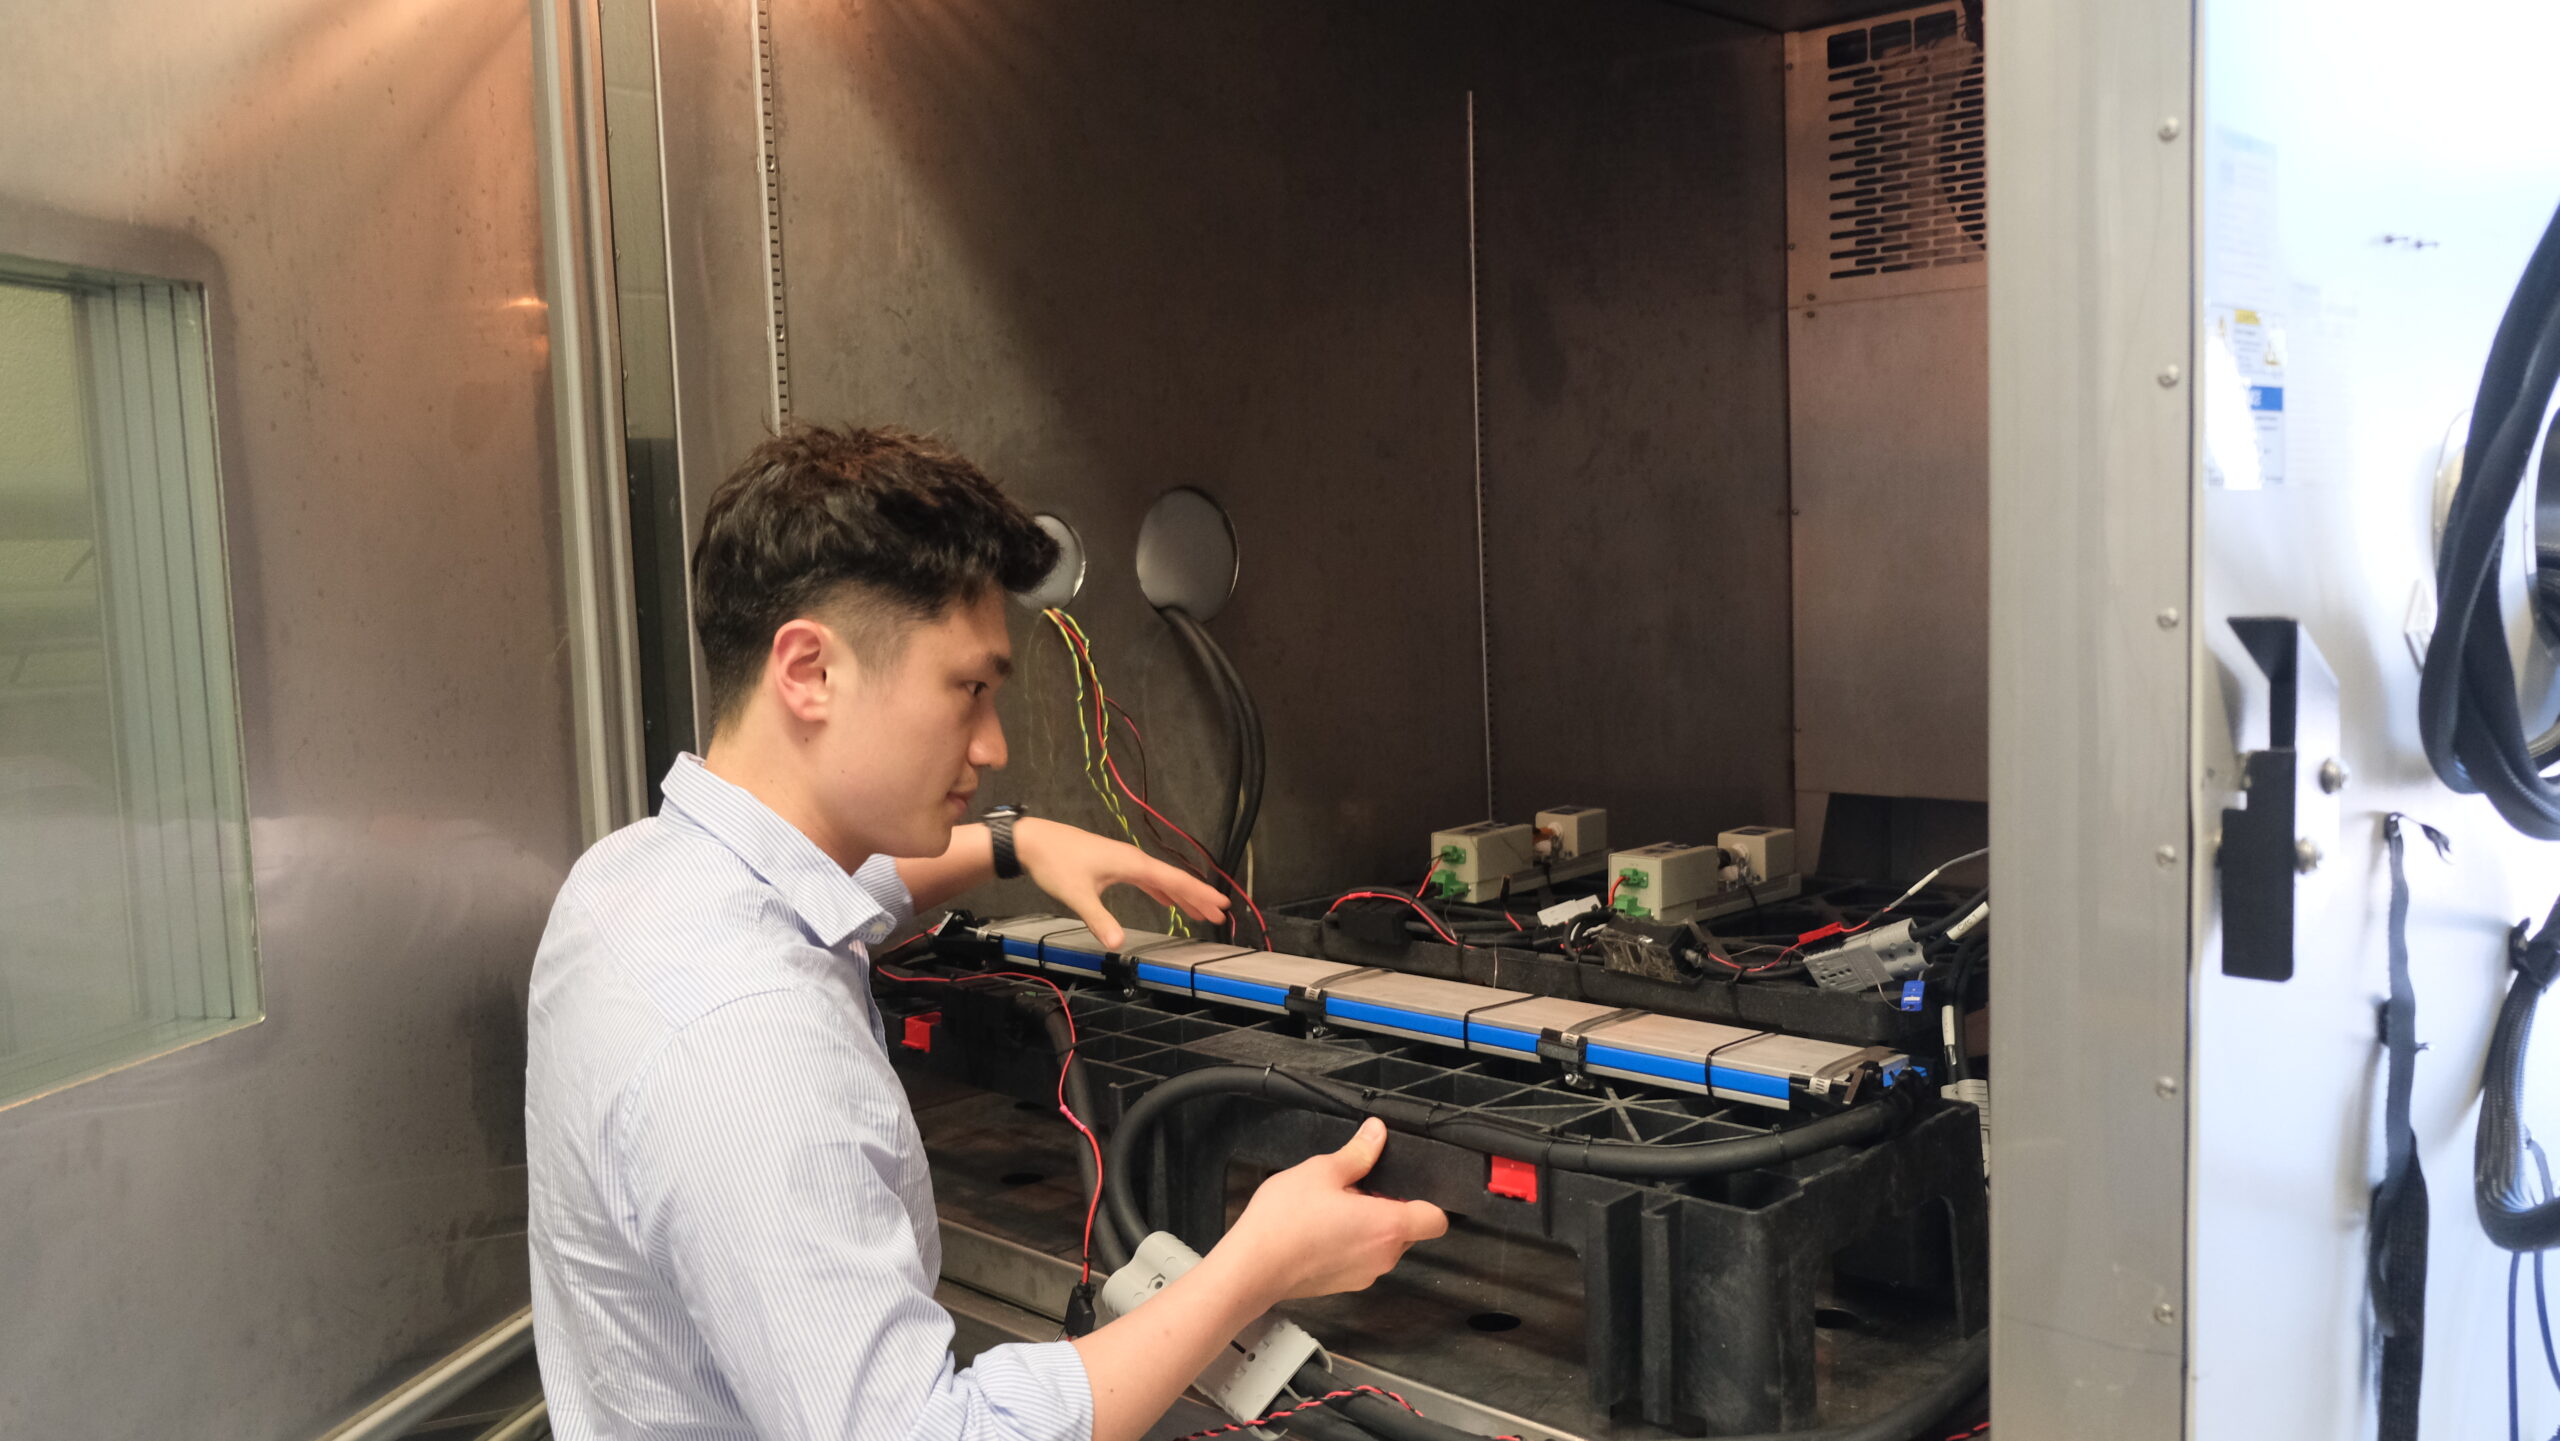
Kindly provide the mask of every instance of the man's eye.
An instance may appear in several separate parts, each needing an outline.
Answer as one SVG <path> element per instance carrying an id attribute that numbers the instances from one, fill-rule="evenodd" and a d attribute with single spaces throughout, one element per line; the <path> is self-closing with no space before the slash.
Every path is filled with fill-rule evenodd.
<path id="1" fill-rule="evenodd" d="M 973 698 L 982 697 L 988 692 L 989 687 L 986 682 L 969 682 L 969 691 Z"/>

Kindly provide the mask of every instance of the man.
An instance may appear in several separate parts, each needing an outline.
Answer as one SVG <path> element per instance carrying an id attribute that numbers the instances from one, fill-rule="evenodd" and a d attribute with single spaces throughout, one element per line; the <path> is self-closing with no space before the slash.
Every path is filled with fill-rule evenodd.
<path id="1" fill-rule="evenodd" d="M 1345 1148 L 1271 1177 L 1212 1254 L 1133 1314 L 1072 1342 L 1001 1346 L 955 1371 L 949 1317 L 930 1299 L 940 1257 L 927 1168 L 868 993 L 868 948 L 909 917 L 988 880 L 1008 847 L 1022 870 L 1113 945 L 1123 933 L 1099 898 L 1124 883 L 1206 920 L 1224 914 L 1218 892 L 1129 846 L 1031 817 L 1012 822 L 1009 841 L 965 820 L 982 771 L 1007 759 L 993 700 L 1011 668 L 1005 591 L 1031 585 L 1054 561 L 1055 544 L 968 462 L 932 442 L 897 432 L 800 428 L 760 446 L 714 494 L 692 568 L 714 728 L 705 757 L 681 757 L 665 778 L 662 814 L 610 835 L 578 862 L 557 900 L 533 972 L 527 1111 L 535 1329 L 553 1429 L 565 1438 L 801 1441 L 1136 1441 L 1235 1332 L 1278 1300 L 1362 1288 L 1446 1224 L 1437 1208 L 1356 1192 L 1384 1137 L 1374 1120 Z"/>

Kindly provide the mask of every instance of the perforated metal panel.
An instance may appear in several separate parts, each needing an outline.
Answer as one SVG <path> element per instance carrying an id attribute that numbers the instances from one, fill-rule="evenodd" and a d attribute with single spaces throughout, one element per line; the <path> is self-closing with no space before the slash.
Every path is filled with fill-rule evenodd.
<path id="1" fill-rule="evenodd" d="M 1800 304 L 1983 285 L 1988 196 L 1985 177 L 1983 54 L 1979 30 L 1961 4 L 1938 4 L 1873 21 L 1790 34 L 1788 38 L 1788 161 L 1791 300 Z"/>

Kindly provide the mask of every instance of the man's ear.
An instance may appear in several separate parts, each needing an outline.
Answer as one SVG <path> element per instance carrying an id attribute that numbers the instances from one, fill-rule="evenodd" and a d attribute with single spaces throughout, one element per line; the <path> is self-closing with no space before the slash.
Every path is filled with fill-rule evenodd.
<path id="1" fill-rule="evenodd" d="M 805 724 L 827 720 L 834 699 L 854 679 L 831 631 L 815 620 L 801 616 L 777 629 L 768 657 L 767 680 L 787 715 Z"/>

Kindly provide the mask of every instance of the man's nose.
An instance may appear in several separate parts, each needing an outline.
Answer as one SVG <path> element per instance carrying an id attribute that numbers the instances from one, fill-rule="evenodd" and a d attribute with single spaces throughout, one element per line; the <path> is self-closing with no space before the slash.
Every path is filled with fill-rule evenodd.
<path id="1" fill-rule="evenodd" d="M 968 755 L 969 762 L 976 767 L 984 769 L 1001 769 L 1006 765 L 1009 753 L 1001 724 L 991 709 L 972 737 Z"/>

